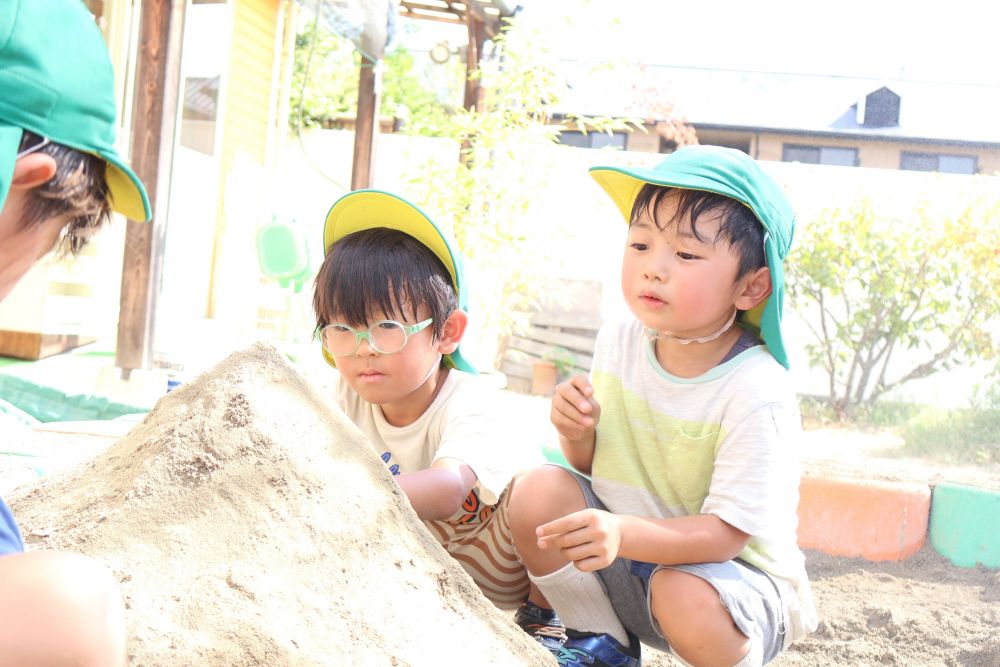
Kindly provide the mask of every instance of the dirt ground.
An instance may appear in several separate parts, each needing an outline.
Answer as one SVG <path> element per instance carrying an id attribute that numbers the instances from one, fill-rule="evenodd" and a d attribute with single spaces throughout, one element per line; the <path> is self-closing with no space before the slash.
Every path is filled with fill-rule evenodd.
<path id="1" fill-rule="evenodd" d="M 119 439 L 133 424 L 107 425 L 105 433 L 78 433 L 71 427 L 5 434 L 39 458 L 7 459 L 0 466 L 0 490 L 20 518 L 30 548 L 73 548 L 99 557 L 117 573 L 128 598 L 134 665 L 279 665 L 421 665 L 470 664 L 466 653 L 458 663 L 443 647 L 476 648 L 475 664 L 549 664 L 503 615 L 489 605 L 424 532 L 403 528 L 415 519 L 378 463 L 366 460 L 349 428 L 329 415 L 297 377 L 269 354 L 259 350 L 220 369 L 212 381 L 195 381 L 168 396 L 141 426 Z M 956 568 L 929 547 L 903 562 L 876 563 L 807 551 L 807 565 L 821 618 L 820 628 L 773 662 L 776 666 L 895 665 L 1000 666 L 1000 570 Z M 947 467 L 898 456 L 899 441 L 888 434 L 825 429 L 807 432 L 804 450 L 808 472 L 925 481 L 944 479 L 1000 488 L 997 468 Z M 546 399 L 502 392 L 513 438 L 531 438 L 542 443 L 553 437 Z M 666 654 L 645 650 L 645 667 L 665 667 L 677 664 Z M 314 444 L 332 440 L 341 443 L 326 450 Z M 348 517 L 333 507 L 350 506 Z M 36 467 L 50 473 L 39 481 Z"/>

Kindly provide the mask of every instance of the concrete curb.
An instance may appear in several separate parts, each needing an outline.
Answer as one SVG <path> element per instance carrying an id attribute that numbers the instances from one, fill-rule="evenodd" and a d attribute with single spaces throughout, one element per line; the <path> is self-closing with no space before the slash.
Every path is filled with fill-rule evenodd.
<path id="1" fill-rule="evenodd" d="M 865 558 L 873 561 L 900 560 L 915 554 L 925 543 L 930 515 L 931 493 L 928 485 L 920 483 L 802 476 L 800 488 L 798 543 L 802 547 L 814 549 L 833 555 Z"/>
<path id="2" fill-rule="evenodd" d="M 990 568 L 1000 568 L 1000 492 L 971 486 L 945 482 L 934 486 L 930 517 L 930 538 L 932 546 L 955 565 L 962 567 L 973 567 L 980 564 Z"/>

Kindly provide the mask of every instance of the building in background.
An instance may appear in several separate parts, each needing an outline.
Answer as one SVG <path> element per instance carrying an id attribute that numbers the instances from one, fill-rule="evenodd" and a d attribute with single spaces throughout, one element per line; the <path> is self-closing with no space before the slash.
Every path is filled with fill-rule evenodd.
<path id="1" fill-rule="evenodd" d="M 564 70 L 571 91 L 566 101 L 574 110 L 593 115 L 637 117 L 646 131 L 620 132 L 611 135 L 579 132 L 569 125 L 561 135 L 561 143 L 596 148 L 610 145 L 629 150 L 665 153 L 675 149 L 678 143 L 656 129 L 664 120 L 662 108 L 694 129 L 699 143 L 733 147 L 762 160 L 965 174 L 992 174 L 1000 172 L 1000 127 L 985 109 L 1000 109 L 1000 85 L 928 82 L 685 67 L 645 66 L 632 82 L 619 75 L 604 78 L 587 63 L 567 62 Z"/>

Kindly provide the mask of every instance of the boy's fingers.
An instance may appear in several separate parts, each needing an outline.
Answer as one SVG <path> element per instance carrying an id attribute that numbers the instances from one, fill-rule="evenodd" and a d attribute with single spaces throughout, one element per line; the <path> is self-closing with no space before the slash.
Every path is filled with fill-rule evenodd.
<path id="1" fill-rule="evenodd" d="M 575 512 L 536 527 L 536 537 L 543 538 L 563 534 L 578 529 L 587 525 L 583 512 Z"/>
<path id="2" fill-rule="evenodd" d="M 554 402 L 552 412 L 552 421 L 557 427 L 562 426 L 568 427 L 587 428 L 593 425 L 593 419 L 586 415 L 582 414 L 570 404 L 562 404 L 556 405 Z"/>

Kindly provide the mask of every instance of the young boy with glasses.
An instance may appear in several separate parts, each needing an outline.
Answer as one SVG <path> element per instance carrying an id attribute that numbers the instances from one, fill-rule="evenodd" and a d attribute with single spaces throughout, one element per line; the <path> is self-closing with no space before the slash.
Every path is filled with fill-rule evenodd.
<path id="1" fill-rule="evenodd" d="M 605 324 L 598 336 L 590 379 L 578 376 L 559 386 L 550 410 L 566 458 L 579 473 L 551 465 L 534 470 L 519 481 L 510 505 L 515 544 L 541 596 L 530 602 L 554 607 L 567 625 L 568 640 L 554 652 L 560 665 L 639 667 L 641 642 L 673 653 L 686 664 L 756 667 L 769 661 L 817 624 L 803 558 L 796 542 L 801 423 L 781 331 L 784 259 L 792 241 L 795 214 L 780 187 L 747 154 L 710 145 L 680 148 L 653 169 L 594 167 L 590 173 L 610 196 L 628 224 L 620 284 L 632 317 Z"/>
<path id="2" fill-rule="evenodd" d="M 54 250 L 75 255 L 115 210 L 142 222 L 151 216 L 143 185 L 119 157 L 115 148 L 116 100 L 111 62 L 97 26 L 81 0 L 3 0 L 0 4 L 0 297 L 1 301 L 39 258 Z M 111 573 L 99 563 L 78 554 L 54 552 L 25 552 L 22 537 L 8 507 L 0 499 L 0 667 L 67 666 L 117 667 L 126 663 L 126 640 L 123 600 Z"/>
<path id="3" fill-rule="evenodd" d="M 519 471 L 542 463 L 541 451 L 504 438 L 496 413 L 497 390 L 486 386 L 459 349 L 468 321 L 462 260 L 453 242 L 417 207 L 393 194 L 371 190 L 348 193 L 334 204 L 325 221 L 324 235 L 325 259 L 316 278 L 313 302 L 324 359 L 339 371 L 336 383 L 336 402 L 372 443 L 428 530 L 471 576 L 487 598 L 502 609 L 516 608 L 528 596 L 529 582 L 512 546 L 507 509 L 511 482 Z"/>

